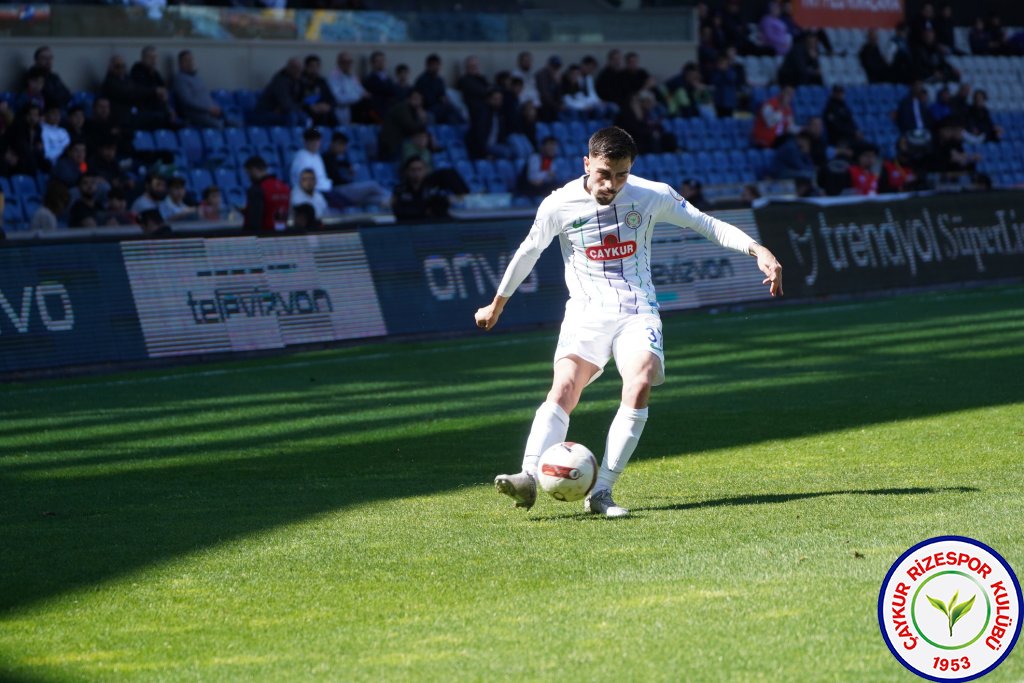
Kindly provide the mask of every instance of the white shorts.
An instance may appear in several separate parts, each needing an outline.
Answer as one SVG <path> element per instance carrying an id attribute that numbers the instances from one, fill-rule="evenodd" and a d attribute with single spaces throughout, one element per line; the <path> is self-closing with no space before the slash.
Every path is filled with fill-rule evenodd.
<path id="1" fill-rule="evenodd" d="M 619 368 L 626 357 L 645 352 L 655 355 L 659 361 L 659 369 L 652 385 L 659 385 L 664 382 L 665 376 L 662 324 L 660 317 L 655 313 L 633 314 L 616 314 L 604 312 L 585 312 L 569 306 L 562 324 L 554 359 L 555 362 L 570 355 L 575 355 L 597 366 L 598 370 L 589 382 L 594 382 L 601 374 L 608 360 L 614 357 Z"/>

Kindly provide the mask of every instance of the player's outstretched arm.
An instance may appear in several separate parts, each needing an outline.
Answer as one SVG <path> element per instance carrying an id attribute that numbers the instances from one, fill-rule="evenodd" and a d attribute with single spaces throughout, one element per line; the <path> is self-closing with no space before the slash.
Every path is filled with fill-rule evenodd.
<path id="1" fill-rule="evenodd" d="M 479 308 L 475 314 L 476 326 L 486 331 L 488 331 L 494 327 L 498 320 L 508 299 L 507 297 L 496 295 L 490 305 Z"/>
<path id="2" fill-rule="evenodd" d="M 782 279 L 782 266 L 770 250 L 756 242 L 751 242 L 749 249 L 750 255 L 756 257 L 758 267 L 766 276 L 762 283 L 770 285 L 770 292 L 772 296 L 783 296 Z"/>

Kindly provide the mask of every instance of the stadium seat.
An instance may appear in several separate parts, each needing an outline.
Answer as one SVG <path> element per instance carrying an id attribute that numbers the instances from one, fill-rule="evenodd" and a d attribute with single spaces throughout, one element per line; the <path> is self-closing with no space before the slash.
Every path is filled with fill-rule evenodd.
<path id="1" fill-rule="evenodd" d="M 201 163 L 204 157 L 204 152 L 201 134 L 196 128 L 182 128 L 178 133 L 179 144 L 181 149 L 191 164 Z"/>
<path id="2" fill-rule="evenodd" d="M 132 145 L 135 150 L 141 152 L 150 152 L 156 149 L 153 135 L 148 131 L 136 130 L 133 136 Z"/>
<path id="3" fill-rule="evenodd" d="M 201 137 L 208 161 L 217 161 L 231 155 L 225 139 L 224 134 L 221 130 L 213 128 L 205 128 L 201 130 Z"/>
<path id="4" fill-rule="evenodd" d="M 267 128 L 256 126 L 248 126 L 245 131 L 249 144 L 254 148 L 258 148 L 268 146 L 275 144 L 272 139 Z"/>
<path id="5" fill-rule="evenodd" d="M 240 128 L 229 128 L 223 129 L 223 137 L 226 143 L 228 149 L 233 156 L 243 159 L 255 153 L 255 147 L 251 145 L 244 131 Z"/>
<path id="6" fill-rule="evenodd" d="M 27 175 L 18 174 L 10 177 L 10 181 L 11 193 L 24 201 L 27 197 L 37 197 L 42 194 L 34 177 Z"/>
<path id="7" fill-rule="evenodd" d="M 241 187 L 237 174 L 234 168 L 221 166 L 214 170 L 214 181 L 219 187 L 226 191 L 231 188 Z"/>
<path id="8" fill-rule="evenodd" d="M 372 162 L 370 165 L 371 174 L 376 181 L 381 185 L 385 187 L 390 187 L 396 185 L 398 181 L 397 171 L 394 163 L 390 162 Z"/>
<path id="9" fill-rule="evenodd" d="M 189 171 L 189 176 L 191 180 L 192 188 L 196 193 L 201 194 L 206 187 L 215 184 L 214 179 L 209 170 L 200 168 L 195 168 Z"/>
<path id="10" fill-rule="evenodd" d="M 10 229 L 24 229 L 26 221 L 23 214 L 21 201 L 16 197 L 11 197 L 6 199 L 3 210 L 3 220 L 4 226 Z"/>
<path id="11" fill-rule="evenodd" d="M 154 149 L 173 152 L 179 150 L 179 142 L 177 137 L 174 132 L 168 129 L 158 129 L 153 132 Z"/>

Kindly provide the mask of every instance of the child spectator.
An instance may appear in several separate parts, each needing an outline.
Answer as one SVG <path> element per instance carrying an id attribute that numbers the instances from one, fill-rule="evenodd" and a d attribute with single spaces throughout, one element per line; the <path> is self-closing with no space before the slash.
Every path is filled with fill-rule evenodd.
<path id="1" fill-rule="evenodd" d="M 287 220 L 289 212 L 290 192 L 288 185 L 275 177 L 269 171 L 266 161 L 261 156 L 252 156 L 246 160 L 244 167 L 252 183 L 247 191 L 245 213 L 243 226 L 244 230 L 265 232 L 274 231 L 284 231 L 287 227 Z"/>
<path id="2" fill-rule="evenodd" d="M 856 195 L 878 195 L 879 176 L 876 170 L 877 156 L 876 147 L 866 144 L 859 152 L 857 156 L 857 163 L 850 166 L 851 187 Z"/>
<path id="3" fill-rule="evenodd" d="M 187 190 L 184 178 L 176 176 L 170 179 L 167 184 L 167 195 L 158 207 L 166 222 L 176 222 L 192 220 L 198 218 L 198 207 L 186 203 L 186 196 Z"/>
<path id="4" fill-rule="evenodd" d="M 43 145 L 45 158 L 52 164 L 56 162 L 71 141 L 70 133 L 61 126 L 61 109 L 55 105 L 46 108 L 41 124 L 41 137 Z"/>
<path id="5" fill-rule="evenodd" d="M 540 152 L 531 154 L 521 176 L 519 187 L 521 193 L 534 198 L 546 196 L 562 185 L 556 173 L 554 164 L 558 151 L 557 139 L 552 136 L 548 136 L 543 140 Z"/>

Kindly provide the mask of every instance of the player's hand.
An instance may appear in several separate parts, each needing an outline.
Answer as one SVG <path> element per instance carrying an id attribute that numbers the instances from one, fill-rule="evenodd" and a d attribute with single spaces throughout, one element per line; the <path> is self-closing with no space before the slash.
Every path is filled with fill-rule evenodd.
<path id="1" fill-rule="evenodd" d="M 773 297 L 783 295 L 782 280 L 782 266 L 773 254 L 766 248 L 760 245 L 755 244 L 752 248 L 757 259 L 757 263 L 758 267 L 762 272 L 766 276 L 762 283 L 770 286 L 770 292 Z"/>
<path id="2" fill-rule="evenodd" d="M 478 328 L 488 331 L 494 327 L 498 320 L 503 310 L 505 301 L 502 297 L 495 297 L 491 304 L 478 309 L 475 314 L 475 321 Z"/>

